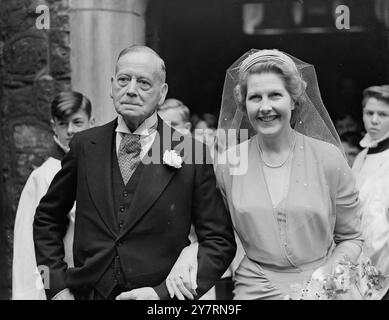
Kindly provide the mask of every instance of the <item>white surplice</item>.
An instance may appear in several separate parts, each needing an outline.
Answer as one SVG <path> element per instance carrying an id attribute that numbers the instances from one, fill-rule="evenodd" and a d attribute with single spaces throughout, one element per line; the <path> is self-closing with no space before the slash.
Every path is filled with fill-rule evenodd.
<path id="1" fill-rule="evenodd" d="M 378 153 L 368 154 L 368 147 L 358 154 L 353 166 L 353 171 L 356 177 L 360 200 L 362 216 L 361 225 L 364 239 L 363 254 L 371 259 L 372 263 L 384 274 L 389 275 L 389 149 Z M 381 297 L 389 290 L 389 281 L 386 281 L 381 291 L 380 289 Z"/>
<path id="2" fill-rule="evenodd" d="M 12 268 L 12 300 L 45 300 L 46 296 L 42 284 L 40 276 L 37 269 L 33 238 L 33 222 L 36 209 L 41 199 L 46 193 L 52 180 L 61 167 L 61 162 L 54 158 L 50 157 L 38 168 L 32 172 L 27 181 L 21 194 L 15 220 L 14 233 L 13 265 Z M 73 261 L 72 248 L 74 229 L 75 205 L 69 214 L 70 223 L 64 239 L 65 253 L 65 261 L 69 266 L 73 266 Z"/>

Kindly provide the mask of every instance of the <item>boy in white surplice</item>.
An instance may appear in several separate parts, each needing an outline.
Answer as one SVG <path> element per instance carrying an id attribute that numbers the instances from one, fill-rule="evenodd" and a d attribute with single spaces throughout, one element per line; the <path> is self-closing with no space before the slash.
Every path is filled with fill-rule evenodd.
<path id="1" fill-rule="evenodd" d="M 370 258 L 373 264 L 384 274 L 389 275 L 389 166 L 389 85 L 383 85 L 381 86 L 373 86 L 364 90 L 363 94 L 364 98 L 362 103 L 363 107 L 363 121 L 367 133 L 360 143 L 361 147 L 366 148 L 358 154 L 353 166 L 353 171 L 356 177 L 358 187 L 360 192 L 359 196 L 362 207 L 362 229 L 364 240 L 363 253 Z M 386 295 L 385 300 L 389 298 L 387 292 L 389 288 L 389 280 L 381 291 L 382 296 Z"/>
<path id="2" fill-rule="evenodd" d="M 33 238 L 33 222 L 36 208 L 42 198 L 46 193 L 52 180 L 61 167 L 61 160 L 68 150 L 68 145 L 74 133 L 84 130 L 93 126 L 94 120 L 91 116 L 91 104 L 88 98 L 77 92 L 72 91 L 68 92 L 61 92 L 55 97 L 51 105 L 51 114 L 52 118 L 51 122 L 54 133 L 53 137 L 55 144 L 51 151 L 47 160 L 39 167 L 32 172 L 27 181 L 21 194 L 15 220 L 14 233 L 14 244 L 12 278 L 12 299 L 17 300 L 46 300 L 45 292 L 41 284 L 41 279 L 37 270 Z M 68 230 L 64 238 L 65 250 L 65 260 L 69 265 L 73 265 L 72 248 L 74 223 L 75 205 L 69 213 L 69 217 L 70 221 Z"/>

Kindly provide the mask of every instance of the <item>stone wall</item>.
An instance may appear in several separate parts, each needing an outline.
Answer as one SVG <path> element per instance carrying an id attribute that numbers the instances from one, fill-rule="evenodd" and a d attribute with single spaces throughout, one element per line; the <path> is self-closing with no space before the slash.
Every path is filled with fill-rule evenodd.
<path id="1" fill-rule="evenodd" d="M 32 170 L 43 162 L 52 143 L 52 133 L 50 127 L 50 101 L 57 92 L 70 89 L 70 45 L 69 4 L 68 0 L 52 0 L 42 1 L 20 0 L 1 0 L 0 5 L 0 126 L 0 149 L 1 187 L 0 240 L 0 299 L 10 299 L 13 227 L 14 223 L 15 213 L 22 188 Z M 48 5 L 50 16 L 50 30 L 37 30 L 35 23 L 39 15 L 35 11 L 36 7 L 41 4 Z"/>

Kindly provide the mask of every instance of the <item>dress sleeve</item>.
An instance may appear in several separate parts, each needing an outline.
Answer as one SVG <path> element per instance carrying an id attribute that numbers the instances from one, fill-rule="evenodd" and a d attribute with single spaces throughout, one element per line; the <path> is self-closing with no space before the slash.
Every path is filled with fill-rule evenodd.
<path id="1" fill-rule="evenodd" d="M 349 241 L 354 243 L 361 247 L 363 242 L 361 234 L 360 203 L 359 202 L 358 193 L 354 176 L 351 169 L 348 165 L 345 159 L 337 148 L 334 148 L 332 159 L 331 174 L 334 178 L 333 186 L 334 186 L 336 210 L 336 218 L 334 234 L 334 240 L 336 244 L 346 241 Z"/>
<path id="2" fill-rule="evenodd" d="M 200 296 L 211 288 L 213 284 L 221 277 L 232 261 L 236 252 L 236 246 L 231 218 L 228 211 L 223 203 L 223 198 L 216 186 L 217 186 L 214 170 L 211 159 L 207 158 L 208 153 L 204 151 L 203 163 L 195 166 L 195 170 L 192 212 L 192 222 L 195 228 L 199 243 L 198 258 L 198 270 L 197 279 L 198 287 L 197 291 Z"/>

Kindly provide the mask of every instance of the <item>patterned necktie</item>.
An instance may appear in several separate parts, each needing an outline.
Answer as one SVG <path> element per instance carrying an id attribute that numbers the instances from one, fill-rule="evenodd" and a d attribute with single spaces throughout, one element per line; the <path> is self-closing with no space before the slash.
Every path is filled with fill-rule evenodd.
<path id="1" fill-rule="evenodd" d="M 135 170 L 140 162 L 140 150 L 141 152 L 140 136 L 135 134 L 124 134 L 119 146 L 118 157 L 118 161 L 123 180 L 126 186 Z"/>

